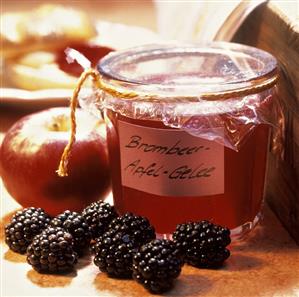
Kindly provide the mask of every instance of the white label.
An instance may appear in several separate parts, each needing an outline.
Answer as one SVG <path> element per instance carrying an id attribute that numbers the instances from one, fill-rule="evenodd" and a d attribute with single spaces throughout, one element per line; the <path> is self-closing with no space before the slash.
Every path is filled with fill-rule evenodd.
<path id="1" fill-rule="evenodd" d="M 224 146 L 217 143 L 193 136 L 184 131 L 173 129 L 160 129 L 134 125 L 119 120 L 120 153 L 121 159 L 121 169 L 122 185 L 128 187 L 149 193 L 162 196 L 199 196 L 212 195 L 224 193 Z"/>

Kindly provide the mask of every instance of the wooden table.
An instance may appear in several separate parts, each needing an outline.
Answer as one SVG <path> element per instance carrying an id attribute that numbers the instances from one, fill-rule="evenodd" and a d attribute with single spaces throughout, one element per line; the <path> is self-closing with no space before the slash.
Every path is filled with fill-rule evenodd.
<path id="1" fill-rule="evenodd" d="M 262 222 L 245 241 L 232 244 L 230 248 L 232 255 L 224 267 L 218 270 L 198 269 L 186 265 L 176 283 L 175 288 L 164 296 L 172 296 L 246 297 L 271 296 L 299 296 L 299 248 L 281 225 L 273 213 L 265 206 L 264 212 L 265 216 Z M 143 287 L 131 280 L 120 280 L 108 278 L 105 274 L 101 273 L 93 263 L 90 255 L 80 259 L 75 272 L 65 276 L 43 275 L 36 272 L 26 263 L 26 257 L 10 251 L 4 242 L 4 225 L 8 223 L 11 215 L 19 206 L 9 195 L 1 183 L 1 234 L 0 238 L 1 292 L 0 296 L 105 296 L 113 297 L 120 296 L 130 297 L 151 296 Z M 18 118 L 32 111 L 5 108 L 0 105 L 0 116 L 1 136 Z"/>

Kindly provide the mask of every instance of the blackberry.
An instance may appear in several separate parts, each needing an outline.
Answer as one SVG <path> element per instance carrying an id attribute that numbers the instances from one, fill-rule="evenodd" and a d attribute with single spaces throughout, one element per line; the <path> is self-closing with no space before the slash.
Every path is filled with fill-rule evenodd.
<path id="1" fill-rule="evenodd" d="M 185 256 L 185 261 L 189 264 L 197 267 L 208 268 L 216 268 L 222 265 L 225 260 L 230 256 L 230 251 L 225 247 L 231 243 L 230 234 L 230 229 L 217 225 L 205 220 L 198 222 L 190 222 L 183 224 L 179 224 L 176 228 L 176 230 L 173 234 L 173 240 L 183 252 Z"/>
<path id="2" fill-rule="evenodd" d="M 28 246 L 32 241 L 35 235 L 39 234 L 49 223 L 51 218 L 43 209 L 39 208 L 30 207 L 19 211 L 13 216 L 10 223 L 5 226 L 5 241 L 9 248 L 15 252 L 22 254 L 25 253 Z"/>
<path id="3" fill-rule="evenodd" d="M 108 231 L 98 238 L 97 238 L 95 243 L 91 246 L 91 250 L 95 254 L 94 263 L 103 272 L 107 272 L 111 277 L 128 278 L 132 277 L 132 258 L 134 253 L 144 244 L 155 238 L 155 231 L 148 220 L 144 217 L 138 216 L 131 213 L 127 213 L 124 215 L 113 219 L 109 226 Z"/>
<path id="4" fill-rule="evenodd" d="M 133 254 L 138 250 L 138 246 L 136 242 L 133 237 L 125 233 L 113 230 L 109 230 L 100 237 L 96 239 L 96 242 L 93 247 L 93 250 L 95 254 L 94 263 L 102 272 L 106 272 L 109 276 L 119 278 L 132 278 L 132 262 Z"/>
<path id="5" fill-rule="evenodd" d="M 103 234 L 108 228 L 108 226 L 113 219 L 117 217 L 117 214 L 113 206 L 110 205 L 110 204 L 100 200 L 98 202 L 94 202 L 88 206 L 82 211 L 82 215 L 87 223 L 89 225 L 92 238 L 94 239 Z"/>
<path id="6" fill-rule="evenodd" d="M 142 246 L 139 252 L 134 255 L 133 260 L 133 278 L 151 292 L 154 293 L 162 293 L 170 289 L 173 285 L 174 279 L 178 277 L 181 271 L 181 267 L 183 266 L 183 259 L 180 251 L 176 245 L 172 241 L 163 239 L 156 239 Z"/>
<path id="7" fill-rule="evenodd" d="M 73 249 L 74 242 L 72 235 L 62 228 L 60 227 L 49 227 L 34 238 L 33 242 L 28 246 L 27 251 L 27 262 L 37 271 L 41 273 L 61 273 L 68 272 L 72 270 L 77 261 L 77 253 Z"/>
<path id="8" fill-rule="evenodd" d="M 136 242 L 138 242 L 140 246 L 150 241 L 155 238 L 155 230 L 153 226 L 151 226 L 149 221 L 147 218 L 133 214 L 129 212 L 125 214 L 114 219 L 109 226 L 109 229 L 113 229 L 113 230 L 128 234 L 134 238 Z"/>
<path id="9" fill-rule="evenodd" d="M 74 244 L 74 250 L 80 255 L 82 255 L 84 251 L 89 245 L 91 238 L 91 234 L 89 230 L 89 227 L 84 218 L 79 213 L 70 211 L 71 210 L 67 210 L 61 214 L 60 214 L 53 219 L 49 224 L 53 227 L 62 227 L 73 236 Z"/>

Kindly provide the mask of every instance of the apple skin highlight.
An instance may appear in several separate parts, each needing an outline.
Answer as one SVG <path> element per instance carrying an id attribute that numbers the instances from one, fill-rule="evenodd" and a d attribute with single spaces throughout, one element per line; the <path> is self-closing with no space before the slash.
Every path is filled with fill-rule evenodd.
<path id="1" fill-rule="evenodd" d="M 26 116 L 15 123 L 7 132 L 2 143 L 0 153 L 0 173 L 7 190 L 14 199 L 24 207 L 40 207 L 53 216 L 67 209 L 74 211 L 80 211 L 90 203 L 99 199 L 103 199 L 110 189 L 110 170 L 108 161 L 104 122 L 96 119 L 86 112 L 79 109 L 77 111 L 77 138 L 70 156 L 68 166 L 68 177 L 59 177 L 56 172 L 61 156 L 69 138 L 70 130 L 69 108 L 53 108 Z"/>

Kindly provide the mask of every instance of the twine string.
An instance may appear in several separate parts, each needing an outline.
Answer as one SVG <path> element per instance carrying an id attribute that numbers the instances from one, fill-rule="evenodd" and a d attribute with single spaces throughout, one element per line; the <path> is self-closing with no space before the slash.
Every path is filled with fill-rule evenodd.
<path id="1" fill-rule="evenodd" d="M 71 133 L 70 138 L 65 148 L 64 149 L 58 168 L 56 171 L 59 176 L 63 177 L 68 176 L 67 168 L 69 159 L 74 142 L 75 144 L 76 138 L 76 132 L 77 128 L 76 119 L 76 110 L 78 103 L 78 97 L 81 89 L 84 83 L 89 76 L 92 76 L 94 82 L 98 81 L 98 74 L 95 70 L 91 69 L 87 69 L 82 73 L 74 90 L 71 99 L 70 103 Z"/>
<path id="2" fill-rule="evenodd" d="M 88 77 L 92 77 L 93 86 L 106 92 L 110 94 L 115 97 L 121 97 L 125 99 L 130 99 L 134 98 L 138 96 L 138 94 L 134 92 L 120 92 L 112 88 L 105 85 L 102 80 L 99 73 L 95 69 L 89 68 L 82 72 L 82 73 L 73 92 L 70 103 L 70 107 L 71 113 L 70 112 L 71 124 L 71 134 L 68 142 L 62 154 L 58 168 L 56 171 L 59 177 L 63 177 L 68 176 L 68 169 L 67 169 L 70 156 L 73 146 L 76 140 L 76 132 L 77 128 L 76 117 L 76 109 L 78 105 L 78 100 L 79 94 L 84 83 Z"/>

